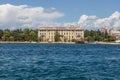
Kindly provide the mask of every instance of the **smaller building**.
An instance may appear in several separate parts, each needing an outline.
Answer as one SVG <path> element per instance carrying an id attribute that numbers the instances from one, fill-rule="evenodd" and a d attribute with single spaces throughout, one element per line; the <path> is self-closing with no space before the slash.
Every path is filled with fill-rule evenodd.
<path id="1" fill-rule="evenodd" d="M 114 27 L 110 28 L 106 26 L 102 28 L 101 31 L 101 32 L 106 33 L 107 32 L 109 36 L 113 36 L 117 39 L 115 40 L 120 40 L 120 30 L 118 30 L 118 29 Z"/>
<path id="2" fill-rule="evenodd" d="M 109 31 L 109 35 L 111 36 L 115 36 L 117 40 L 120 40 L 120 30 L 119 30 L 115 28 L 111 28 Z"/>
<path id="3" fill-rule="evenodd" d="M 55 42 L 55 38 L 56 32 L 59 33 L 60 36 L 59 36 L 62 42 L 71 42 L 75 40 L 81 40 L 79 41 L 84 40 L 84 30 L 80 27 L 70 26 L 68 27 L 40 27 L 38 30 L 38 37 L 41 38 L 42 43 L 43 42 L 49 42 L 47 41 Z"/>
<path id="4" fill-rule="evenodd" d="M 100 30 L 104 33 L 107 33 L 105 32 L 109 33 L 109 28 L 106 26 L 104 27 Z"/>

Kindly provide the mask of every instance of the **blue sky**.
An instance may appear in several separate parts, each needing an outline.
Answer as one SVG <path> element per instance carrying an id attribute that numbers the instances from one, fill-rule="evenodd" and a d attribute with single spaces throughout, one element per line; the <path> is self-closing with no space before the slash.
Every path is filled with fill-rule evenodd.
<path id="1" fill-rule="evenodd" d="M 41 6 L 45 8 L 49 8 L 53 7 L 62 12 L 65 14 L 64 18 L 61 20 L 68 21 L 73 21 L 78 20 L 80 16 L 84 14 L 89 15 L 95 15 L 101 17 L 106 17 L 110 16 L 113 12 L 118 11 L 120 11 L 120 0 L 0 0 L 0 4 L 5 4 L 7 3 L 15 5 L 21 5 L 25 4 L 30 6 L 35 7 Z"/>
<path id="2" fill-rule="evenodd" d="M 64 14 L 64 16 L 57 19 L 55 20 L 58 22 L 64 23 L 66 22 L 70 23 L 79 21 L 79 20 L 81 16 L 86 17 L 82 15 L 87 15 L 88 17 L 91 16 L 96 16 L 102 19 L 103 18 L 109 18 L 109 16 L 110 16 L 117 11 L 119 14 L 120 10 L 120 0 L 0 0 L 0 5 L 9 4 L 16 6 L 23 5 L 27 5 L 27 6 L 35 8 L 36 7 L 42 7 L 46 9 L 54 8 L 59 12 Z"/>

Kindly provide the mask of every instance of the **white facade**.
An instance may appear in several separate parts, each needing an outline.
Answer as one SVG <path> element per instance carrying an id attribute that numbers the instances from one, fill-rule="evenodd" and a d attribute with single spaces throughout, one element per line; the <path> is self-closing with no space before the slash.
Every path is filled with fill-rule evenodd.
<path id="1" fill-rule="evenodd" d="M 119 30 L 115 28 L 111 28 L 113 29 L 109 29 L 111 30 L 109 31 L 111 36 L 115 36 L 117 40 L 120 40 L 120 30 Z"/>

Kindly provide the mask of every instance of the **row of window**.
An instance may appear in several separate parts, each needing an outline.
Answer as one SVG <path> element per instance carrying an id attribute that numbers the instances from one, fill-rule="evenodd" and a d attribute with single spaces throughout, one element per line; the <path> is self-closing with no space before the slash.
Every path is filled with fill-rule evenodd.
<path id="1" fill-rule="evenodd" d="M 66 38 L 71 39 L 72 38 L 73 39 L 78 37 L 76 36 L 77 37 L 74 36 L 65 36 Z M 53 39 L 54 39 L 54 36 L 48 36 L 48 38 Z"/>
<path id="2" fill-rule="evenodd" d="M 60 32 L 65 33 L 68 32 L 66 33 L 71 32 L 83 32 L 81 31 L 57 31 Z M 57 32 L 55 31 L 39 31 L 42 32 L 46 32 L 44 33 L 49 32 L 53 33 L 51 32 Z"/>
<path id="3" fill-rule="evenodd" d="M 67 33 L 60 33 L 60 35 L 68 35 Z M 46 35 L 46 33 L 40 33 L 40 35 Z M 76 33 L 76 35 L 82 35 L 82 33 Z M 54 34 L 55 36 L 55 33 L 49 33 L 50 36 L 50 34 L 53 35 Z M 69 32 L 69 34 L 70 35 L 73 35 L 75 33 L 71 33 L 71 34 Z"/>
<path id="4" fill-rule="evenodd" d="M 76 31 L 66 30 L 60 30 L 62 31 L 59 30 L 58 32 L 80 32 L 81 30 Z M 43 30 L 45 31 L 41 30 L 39 31 L 42 32 L 55 32 L 57 31 L 48 31 L 50 30 L 47 31 Z"/>

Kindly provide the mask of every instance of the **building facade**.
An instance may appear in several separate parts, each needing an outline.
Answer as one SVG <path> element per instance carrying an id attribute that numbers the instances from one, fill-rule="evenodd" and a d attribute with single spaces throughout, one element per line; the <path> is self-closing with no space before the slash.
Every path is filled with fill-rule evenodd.
<path id="1" fill-rule="evenodd" d="M 100 30 L 104 33 L 106 33 L 106 31 L 109 35 L 109 30 L 110 28 L 106 26 L 104 27 Z"/>
<path id="2" fill-rule="evenodd" d="M 45 42 L 52 41 L 50 42 L 55 42 L 55 38 L 54 38 L 56 34 L 56 32 L 59 33 L 61 41 L 64 42 L 72 42 L 74 40 L 84 40 L 84 30 L 82 28 L 73 26 L 69 26 L 71 27 L 40 27 L 38 30 L 38 36 L 41 40 L 39 41 Z"/>
<path id="3" fill-rule="evenodd" d="M 120 40 L 120 30 L 119 30 L 115 28 L 111 28 L 109 31 L 110 36 L 115 36 L 117 40 Z"/>
<path id="4" fill-rule="evenodd" d="M 104 33 L 108 32 L 107 33 L 110 35 L 108 36 L 112 36 L 116 37 L 117 40 L 120 40 L 120 30 L 118 30 L 118 29 L 114 27 L 110 28 L 106 26 L 104 27 L 100 30 Z"/>

